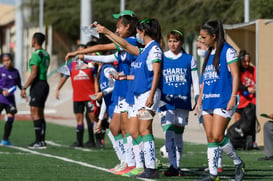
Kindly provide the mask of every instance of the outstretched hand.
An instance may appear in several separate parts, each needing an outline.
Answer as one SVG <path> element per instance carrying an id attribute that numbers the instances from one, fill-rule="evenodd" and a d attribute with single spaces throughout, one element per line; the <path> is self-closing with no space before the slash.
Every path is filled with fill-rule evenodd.
<path id="1" fill-rule="evenodd" d="M 77 52 L 70 52 L 66 54 L 65 59 L 67 61 L 71 58 L 75 57 L 77 54 Z"/>
<path id="2" fill-rule="evenodd" d="M 98 32 L 99 33 L 106 34 L 110 32 L 110 30 L 109 30 L 105 27 L 99 24 L 95 25 Z"/>

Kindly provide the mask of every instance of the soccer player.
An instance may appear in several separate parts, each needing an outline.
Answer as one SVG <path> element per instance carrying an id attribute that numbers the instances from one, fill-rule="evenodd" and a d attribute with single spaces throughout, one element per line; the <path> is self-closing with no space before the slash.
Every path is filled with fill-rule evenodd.
<path id="1" fill-rule="evenodd" d="M 133 88 L 135 103 L 136 111 L 138 112 L 138 116 L 139 126 L 137 132 L 139 132 L 142 137 L 143 142 L 144 158 L 145 167 L 144 171 L 136 176 L 142 178 L 155 178 L 159 177 L 156 167 L 155 147 L 154 138 L 152 134 L 152 125 L 153 117 L 158 107 L 159 102 L 160 98 L 160 90 L 158 89 L 158 85 L 160 77 L 161 62 L 163 58 L 163 53 L 159 44 L 162 40 L 161 30 L 159 22 L 155 19 L 147 18 L 137 24 L 137 33 L 136 37 L 138 42 L 146 47 L 144 49 L 140 49 L 137 47 L 132 45 L 109 30 L 101 25 L 97 25 L 97 29 L 99 33 L 103 33 L 114 42 L 116 43 L 125 50 L 134 55 L 137 55 L 137 59 L 132 63 L 133 73 L 134 71 L 134 79 Z"/>
<path id="2" fill-rule="evenodd" d="M 45 39 L 45 35 L 39 32 L 33 33 L 32 42 L 32 46 L 35 50 L 30 59 L 29 64 L 30 72 L 31 72 L 29 77 L 22 89 L 21 96 L 25 98 L 27 97 L 26 93 L 26 89 L 30 86 L 30 101 L 29 103 L 31 112 L 31 116 L 34 124 L 35 136 L 36 138 L 34 142 L 27 147 L 34 149 L 39 148 L 37 149 L 42 149 L 46 148 L 45 136 L 46 132 L 46 123 L 44 113 L 45 102 L 46 102 L 49 92 L 49 86 L 47 80 L 47 72 L 50 62 L 50 57 L 46 50 L 42 49 L 42 45 Z"/>
<path id="3" fill-rule="evenodd" d="M 177 30 L 172 30 L 167 36 L 169 51 L 164 52 L 164 59 L 162 65 L 162 79 L 161 87 L 162 93 L 161 98 L 166 104 L 159 109 L 165 110 L 165 118 L 163 122 L 161 122 L 163 130 L 165 134 L 165 144 L 168 155 L 170 166 L 167 170 L 163 171 L 163 175 L 168 176 L 183 176 L 183 173 L 180 169 L 180 164 L 182 156 L 183 150 L 183 134 L 185 127 L 188 123 L 189 111 L 193 110 L 192 109 L 191 100 L 191 86 L 193 85 L 195 100 L 197 101 L 200 92 L 199 89 L 199 81 L 196 62 L 192 55 L 188 54 L 184 51 L 182 47 L 184 42 L 184 37 L 183 33 Z"/>
<path id="4" fill-rule="evenodd" d="M 119 171 L 128 171 L 134 168 L 135 164 L 134 158 L 132 155 L 132 139 L 128 132 L 129 123 L 128 118 L 128 104 L 126 101 L 127 92 L 128 88 L 128 83 L 127 79 L 122 81 L 115 81 L 114 90 L 112 94 L 112 99 L 116 104 L 113 116 L 111 120 L 109 128 L 114 136 L 115 140 L 112 145 L 119 145 L 119 151 L 115 154 L 121 154 L 121 156 L 117 156 L 122 159 L 120 163 L 110 170 L 114 172 L 119 174 L 124 173 Z M 91 52 L 101 51 L 106 50 L 118 50 L 118 52 L 114 54 L 107 56 L 93 56 L 90 60 L 97 62 L 107 63 L 118 62 L 117 67 L 117 72 L 121 73 L 125 75 L 129 74 L 131 66 L 131 64 L 135 59 L 137 57 L 123 50 L 114 43 L 109 43 L 111 44 L 106 44 L 93 46 L 80 51 L 72 52 L 67 54 L 66 58 L 80 54 Z M 136 32 L 136 27 L 137 19 L 133 12 L 129 10 L 125 10 L 118 14 L 113 14 L 113 18 L 117 19 L 116 30 L 117 35 L 124 39 L 131 44 L 135 45 L 137 44 L 135 36 Z M 82 59 L 89 55 L 78 55 Z"/>
<path id="5" fill-rule="evenodd" d="M 235 50 L 225 40 L 223 27 L 221 21 L 209 21 L 202 25 L 200 32 L 202 38 L 202 42 L 209 47 L 202 68 L 202 83 L 200 97 L 199 96 L 197 107 L 202 104 L 202 113 L 208 144 L 207 152 L 209 171 L 209 176 L 199 179 L 202 181 L 219 180 L 217 166 L 219 147 L 232 159 L 235 166 L 235 181 L 241 181 L 244 176 L 244 163 L 238 156 L 229 139 L 224 134 L 226 128 L 233 113 L 236 105 L 236 96 L 238 91 L 239 81 L 238 57 Z"/>
<path id="6" fill-rule="evenodd" d="M 7 146 L 11 146 L 12 144 L 9 139 L 9 137 L 11 133 L 14 120 L 14 117 L 17 112 L 14 94 L 14 90 L 15 92 L 17 85 L 19 89 L 22 89 L 20 75 L 17 69 L 13 67 L 13 62 L 12 55 L 9 53 L 3 53 L 1 57 L 2 58 L 2 62 L 4 66 L 0 67 L 0 88 L 1 92 L 0 97 L 0 111 L 1 113 L 4 108 L 5 110 L 7 115 L 7 119 L 5 124 L 3 138 L 1 141 L 1 144 Z"/>
<path id="7" fill-rule="evenodd" d="M 77 59 L 72 61 L 68 65 L 69 68 L 73 91 L 73 109 L 76 119 L 77 124 L 76 127 L 76 142 L 71 145 L 71 147 L 83 147 L 84 123 L 83 124 L 84 114 L 85 109 L 92 123 L 96 120 L 94 115 L 95 101 L 91 100 L 89 96 L 95 94 L 95 85 L 94 85 L 96 73 L 93 73 L 97 71 L 95 67 L 87 69 L 79 69 L 83 63 L 81 60 Z M 56 98 L 59 99 L 59 92 L 62 87 L 69 77 L 69 75 L 63 75 L 58 84 L 56 91 Z M 89 131 L 90 144 L 88 144 L 88 147 L 95 147 L 94 139 L 93 134 L 93 130 L 91 130 L 92 132 Z M 83 46 L 79 46 L 78 50 L 84 48 Z M 93 129 L 93 124 L 92 127 L 87 129 Z"/>

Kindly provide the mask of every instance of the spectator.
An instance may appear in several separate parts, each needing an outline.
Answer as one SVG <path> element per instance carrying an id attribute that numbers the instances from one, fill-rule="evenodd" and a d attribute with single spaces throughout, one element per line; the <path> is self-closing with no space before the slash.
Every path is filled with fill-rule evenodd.
<path id="1" fill-rule="evenodd" d="M 87 112 L 91 122 L 93 123 L 95 120 L 94 112 L 95 106 L 95 102 L 89 98 L 89 95 L 93 95 L 95 93 L 94 76 L 94 71 L 96 71 L 93 66 L 93 69 L 79 69 L 83 63 L 83 62 L 78 59 L 74 60 L 67 66 L 69 67 L 72 84 L 73 90 L 73 108 L 77 123 L 76 130 L 76 142 L 71 145 L 71 147 L 83 147 L 84 123 L 83 124 L 84 114 L 84 109 Z M 92 131 L 89 131 L 89 140 L 86 145 L 88 147 L 96 147 L 94 140 L 93 131 L 93 124 L 86 124 L 91 128 L 87 129 Z M 68 75 L 64 75 L 61 79 L 56 90 L 56 98 L 59 99 L 59 92 L 62 87 L 66 81 L 69 77 Z M 81 49 L 85 47 L 81 46 L 77 49 Z"/>
<path id="2" fill-rule="evenodd" d="M 239 54 L 239 60 L 240 80 L 239 89 L 238 93 L 240 97 L 240 102 L 234 114 L 234 118 L 236 122 L 237 121 L 241 119 L 241 116 L 243 111 L 247 106 L 249 103 L 256 105 L 256 68 L 250 64 L 250 57 L 249 53 L 245 50 L 241 50 Z"/>

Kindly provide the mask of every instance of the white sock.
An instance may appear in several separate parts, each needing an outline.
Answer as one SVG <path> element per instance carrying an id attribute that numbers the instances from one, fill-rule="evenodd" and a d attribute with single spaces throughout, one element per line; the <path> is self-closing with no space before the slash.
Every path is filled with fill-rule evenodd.
<path id="1" fill-rule="evenodd" d="M 118 159 L 121 160 L 121 150 L 120 152 L 119 147 L 117 143 L 114 138 L 114 137 L 111 132 L 109 128 L 107 131 L 107 134 L 112 144 L 114 150 L 116 154 Z"/>
<path id="2" fill-rule="evenodd" d="M 219 151 L 218 164 L 218 168 L 222 168 L 223 167 L 222 164 L 222 152 L 223 152 L 221 148 L 220 147 L 219 145 Z"/>
<path id="3" fill-rule="evenodd" d="M 141 150 L 141 146 L 140 146 L 141 144 L 143 148 L 143 146 L 142 137 L 140 136 L 137 137 L 139 138 L 133 139 L 133 149 L 135 157 L 136 167 L 137 168 L 144 168 L 143 152 L 143 150 Z"/>
<path id="4" fill-rule="evenodd" d="M 219 151 L 218 147 L 219 147 L 218 143 L 208 143 L 208 148 L 207 153 L 208 161 L 209 171 L 211 175 L 218 175 L 218 165 L 217 167 L 218 161 L 218 151 Z"/>
<path id="5" fill-rule="evenodd" d="M 120 156 L 120 161 L 122 162 L 126 162 L 126 158 L 125 149 L 124 147 L 122 134 L 118 134 L 120 135 L 114 136 L 114 137 L 119 150 Z"/>
<path id="6" fill-rule="evenodd" d="M 176 152 L 175 135 L 175 133 L 173 129 L 171 129 L 175 127 L 172 125 L 166 130 L 165 135 L 165 142 L 166 150 L 168 153 L 168 158 L 170 166 L 172 166 L 177 169 Z"/>
<path id="7" fill-rule="evenodd" d="M 136 162 L 135 164 L 135 156 L 133 150 L 132 138 L 129 133 L 127 133 L 125 138 L 124 139 L 126 143 L 127 144 L 124 144 L 126 151 L 126 157 L 127 163 L 129 167 L 134 166 L 135 166 Z"/>
<path id="8" fill-rule="evenodd" d="M 155 147 L 154 138 L 152 134 L 147 134 L 149 135 L 146 135 L 142 137 L 143 141 L 144 149 L 144 156 L 145 164 L 146 168 L 154 169 L 156 168 L 156 164 Z"/>
<path id="9" fill-rule="evenodd" d="M 176 152 L 176 156 L 177 168 L 181 168 L 180 164 L 182 159 L 183 149 L 183 132 L 181 135 L 181 133 L 179 134 L 175 134 L 175 138 Z"/>
<path id="10" fill-rule="evenodd" d="M 230 141 L 227 137 L 224 137 L 223 141 L 220 143 L 220 147 L 233 161 L 234 165 L 237 165 L 241 163 L 242 162 L 240 158 L 238 157 L 234 148 Z"/>

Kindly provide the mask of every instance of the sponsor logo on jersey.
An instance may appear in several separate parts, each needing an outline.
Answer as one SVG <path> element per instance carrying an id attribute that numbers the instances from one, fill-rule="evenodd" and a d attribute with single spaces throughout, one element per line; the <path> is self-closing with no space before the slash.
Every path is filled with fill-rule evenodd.
<path id="1" fill-rule="evenodd" d="M 90 78 L 89 77 L 84 71 L 80 70 L 78 74 L 74 77 L 74 80 L 89 80 Z"/>

